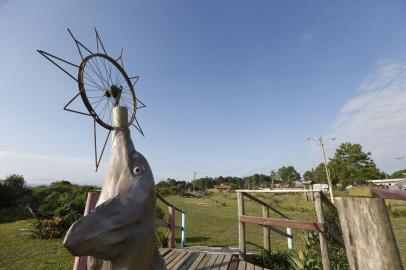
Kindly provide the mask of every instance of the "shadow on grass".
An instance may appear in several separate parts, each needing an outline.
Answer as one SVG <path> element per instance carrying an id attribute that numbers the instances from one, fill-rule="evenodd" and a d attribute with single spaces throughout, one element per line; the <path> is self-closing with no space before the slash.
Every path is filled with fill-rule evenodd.
<path id="1" fill-rule="evenodd" d="M 208 240 L 209 239 L 211 238 L 207 237 L 201 236 L 196 236 L 194 237 L 187 237 L 186 242 L 189 244 L 199 242 L 204 242 Z M 180 239 L 179 240 L 180 242 Z"/>

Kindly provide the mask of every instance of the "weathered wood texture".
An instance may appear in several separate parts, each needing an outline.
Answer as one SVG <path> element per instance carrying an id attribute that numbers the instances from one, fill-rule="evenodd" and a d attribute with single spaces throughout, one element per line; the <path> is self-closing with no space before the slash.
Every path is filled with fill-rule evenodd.
<path id="1" fill-rule="evenodd" d="M 242 259 L 245 257 L 246 253 L 245 233 L 245 223 L 241 220 L 241 216 L 244 215 L 245 211 L 244 210 L 244 200 L 243 193 L 239 192 L 237 193 L 238 213 L 239 235 L 239 258 Z"/>
<path id="2" fill-rule="evenodd" d="M 168 234 L 168 246 L 169 248 L 173 248 L 175 244 L 175 226 L 174 228 L 175 222 L 175 210 L 173 207 L 169 206 L 168 209 L 168 229 L 169 227 Z"/>
<path id="3" fill-rule="evenodd" d="M 94 209 L 98 200 L 100 193 L 100 191 L 96 191 L 94 192 L 88 192 L 86 204 L 85 208 L 84 215 L 87 215 L 90 211 Z M 79 257 L 75 257 L 74 263 L 73 270 L 86 270 L 87 268 L 87 260 L 88 256 L 83 256 Z"/>
<path id="4" fill-rule="evenodd" d="M 338 210 L 349 264 L 352 270 L 370 270 L 375 269 L 386 270 L 393 269 L 402 270 L 403 268 L 400 257 L 399 250 L 397 246 L 384 200 L 380 198 L 337 197 L 335 201 Z"/>
<path id="5" fill-rule="evenodd" d="M 270 240 L 270 229 L 266 227 L 264 227 L 263 230 L 263 246 L 265 250 L 270 251 L 271 251 Z M 269 218 L 269 211 L 267 207 L 266 206 L 262 206 L 262 210 L 263 218 Z"/>
<path id="6" fill-rule="evenodd" d="M 331 269 L 330 260 L 330 256 L 328 248 L 328 243 L 326 237 L 326 233 L 324 232 L 320 232 L 319 235 L 321 252 L 322 258 L 323 270 L 329 270 Z M 324 219 L 323 208 L 320 193 L 315 193 L 315 206 L 317 218 L 318 222 L 324 224 L 325 220 Z"/>
<path id="7" fill-rule="evenodd" d="M 184 249 L 177 249 L 161 248 L 160 252 L 163 257 L 166 264 L 168 270 L 195 270 L 199 269 L 224 270 L 233 270 L 242 269 L 246 270 L 250 269 L 257 270 L 264 270 L 264 268 L 242 260 L 239 260 L 237 255 L 235 254 L 212 252 L 203 252 L 195 251 Z"/>
<path id="8" fill-rule="evenodd" d="M 240 220 L 244 223 L 249 223 L 261 225 L 266 226 L 270 225 L 271 226 L 290 228 L 307 230 L 312 231 L 324 232 L 324 224 L 316 222 L 312 222 L 292 220 L 272 218 L 265 218 L 253 216 L 240 215 Z"/>

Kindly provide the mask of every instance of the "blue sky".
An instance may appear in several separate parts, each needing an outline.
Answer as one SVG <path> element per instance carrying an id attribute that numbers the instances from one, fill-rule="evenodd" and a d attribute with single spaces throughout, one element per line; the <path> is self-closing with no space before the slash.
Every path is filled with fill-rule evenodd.
<path id="1" fill-rule="evenodd" d="M 141 76 L 135 94 L 149 106 L 137 114 L 147 137 L 132 132 L 136 148 L 148 158 L 157 181 L 171 177 L 190 180 L 196 170 L 198 177 L 226 175 L 241 176 L 257 172 L 266 173 L 283 165 L 294 165 L 302 173 L 321 162 L 320 148 L 306 141 L 305 137 L 337 137 L 336 141 L 327 143 L 327 154 L 331 157 L 337 144 L 346 141 L 360 143 L 371 152 L 379 167 L 389 172 L 406 167 L 406 161 L 394 157 L 406 154 L 405 134 L 406 74 L 401 74 L 394 84 L 383 90 L 383 86 L 405 67 L 406 59 L 406 3 L 401 1 L 121 1 L 38 1 L 0 0 L 0 92 L 3 96 L 0 100 L 0 178 L 12 173 L 22 173 L 31 183 L 61 179 L 84 183 L 100 183 L 107 161 L 108 151 L 98 173 L 94 172 L 93 158 L 92 120 L 63 111 L 62 106 L 77 93 L 77 84 L 34 51 L 42 49 L 79 64 L 80 58 L 66 29 L 70 28 L 79 40 L 95 49 L 94 25 L 98 29 L 108 53 L 117 57 L 124 47 L 124 64 L 128 74 Z"/>

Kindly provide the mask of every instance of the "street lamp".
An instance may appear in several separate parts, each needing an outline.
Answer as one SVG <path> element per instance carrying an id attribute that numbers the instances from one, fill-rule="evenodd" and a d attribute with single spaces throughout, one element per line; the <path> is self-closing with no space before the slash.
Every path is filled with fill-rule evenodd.
<path id="1" fill-rule="evenodd" d="M 333 195 L 332 186 L 329 169 L 328 169 L 326 157 L 324 147 L 323 138 L 321 137 L 317 138 L 319 139 L 310 138 L 306 138 L 306 141 L 311 141 L 315 142 L 320 146 L 321 146 L 325 169 L 328 183 L 331 202 L 334 203 L 334 199 Z M 335 138 L 328 138 L 331 140 L 335 140 Z"/>

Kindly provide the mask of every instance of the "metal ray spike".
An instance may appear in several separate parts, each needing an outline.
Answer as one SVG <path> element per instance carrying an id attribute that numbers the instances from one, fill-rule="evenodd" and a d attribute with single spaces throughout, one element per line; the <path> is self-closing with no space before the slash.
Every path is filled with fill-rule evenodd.
<path id="1" fill-rule="evenodd" d="M 132 125 L 140 132 L 143 137 L 145 137 L 145 136 L 141 127 L 140 126 L 138 121 L 136 117 L 135 119 L 136 125 L 134 123 L 130 124 Z"/>
<path id="2" fill-rule="evenodd" d="M 147 107 L 144 103 L 137 98 L 136 97 L 137 103 L 141 103 L 142 105 L 140 107 L 136 107 L 136 109 L 141 109 Z"/>
<path id="3" fill-rule="evenodd" d="M 106 145 L 109 137 L 110 137 L 111 131 L 112 130 L 109 130 L 104 143 L 101 151 L 100 156 L 98 156 L 97 151 L 97 143 L 96 126 L 96 122 L 94 119 L 94 126 L 93 124 L 94 130 L 94 142 L 95 160 L 95 167 L 96 167 L 95 171 L 97 172 L 99 166 L 103 155 L 105 150 Z"/>
<path id="4" fill-rule="evenodd" d="M 49 61 L 59 68 L 61 70 L 70 77 L 77 82 L 79 81 L 71 74 L 60 65 L 55 62 L 52 58 L 60 61 L 64 63 L 68 64 L 77 68 L 79 68 L 79 66 L 68 61 L 53 55 L 47 52 L 41 50 L 37 50 L 38 54 L 39 53 Z"/>
<path id="5" fill-rule="evenodd" d="M 76 39 L 72 33 L 69 28 L 67 29 L 72 38 L 76 44 L 78 51 L 83 61 L 84 58 L 81 50 L 80 47 L 84 48 L 88 53 L 93 54 L 95 54 L 85 46 L 79 41 Z"/>
<path id="6" fill-rule="evenodd" d="M 132 76 L 134 77 L 129 77 L 130 80 L 135 79 L 135 80 L 132 84 L 133 87 L 135 87 L 135 84 L 138 82 L 139 76 Z"/>
<path id="7" fill-rule="evenodd" d="M 74 96 L 64 107 L 64 110 L 80 114 L 88 116 L 93 116 L 92 114 L 88 113 L 86 113 L 70 109 L 67 107 L 81 94 L 80 92 Z"/>
<path id="8" fill-rule="evenodd" d="M 123 50 L 125 49 L 121 49 L 120 56 L 116 59 L 115 60 L 116 62 L 122 58 Z"/>
<path id="9" fill-rule="evenodd" d="M 107 55 L 107 53 L 99 35 L 95 26 L 94 29 L 96 36 L 96 43 L 98 53 L 99 51 L 99 42 L 103 50 L 105 55 Z"/>

